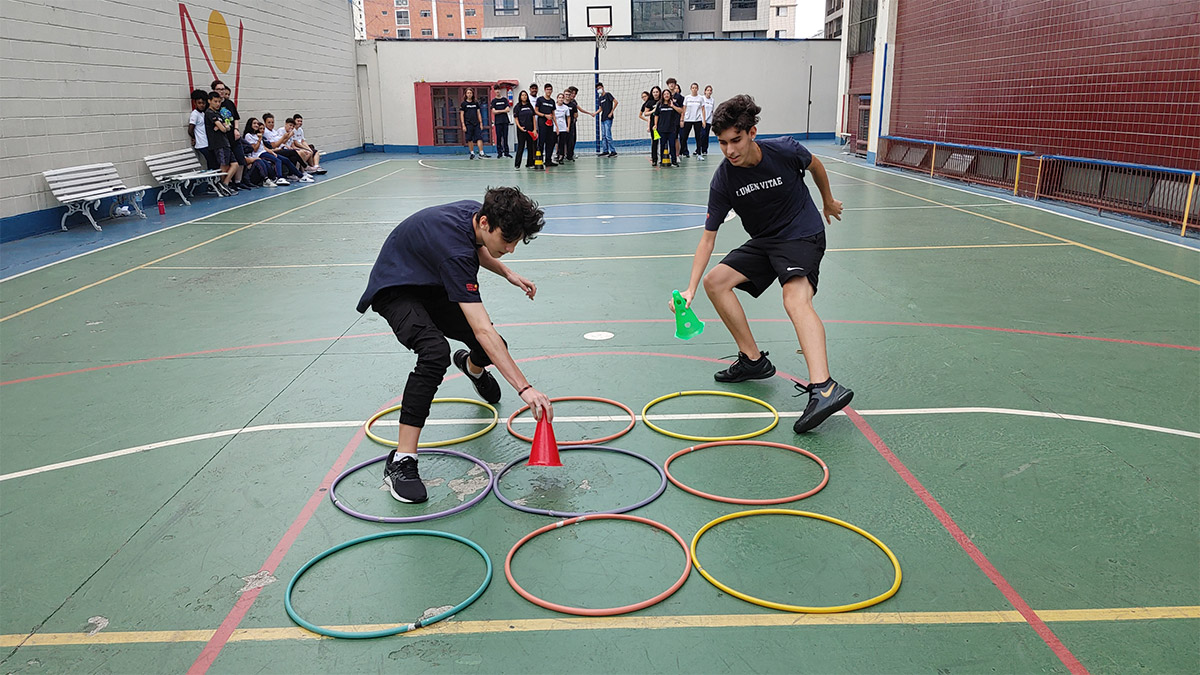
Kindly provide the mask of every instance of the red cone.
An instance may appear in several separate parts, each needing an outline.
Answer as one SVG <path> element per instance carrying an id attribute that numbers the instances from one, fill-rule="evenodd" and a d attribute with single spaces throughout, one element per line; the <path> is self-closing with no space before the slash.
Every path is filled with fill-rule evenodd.
<path id="1" fill-rule="evenodd" d="M 538 420 L 534 436 L 528 466 L 562 466 L 559 456 L 559 451 L 552 427 L 547 417 L 544 415 Z"/>

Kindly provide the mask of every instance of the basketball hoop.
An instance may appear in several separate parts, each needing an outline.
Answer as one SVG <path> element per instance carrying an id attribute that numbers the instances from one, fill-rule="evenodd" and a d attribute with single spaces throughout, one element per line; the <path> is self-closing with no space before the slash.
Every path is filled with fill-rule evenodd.
<path id="1" fill-rule="evenodd" d="M 611 25 L 597 25 L 591 27 L 596 36 L 596 45 L 598 49 L 605 49 L 608 36 L 611 31 Z"/>

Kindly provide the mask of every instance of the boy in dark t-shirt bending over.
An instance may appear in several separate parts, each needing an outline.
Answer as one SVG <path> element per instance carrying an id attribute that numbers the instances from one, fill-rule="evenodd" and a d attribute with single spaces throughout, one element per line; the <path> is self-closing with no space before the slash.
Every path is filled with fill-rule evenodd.
<path id="1" fill-rule="evenodd" d="M 514 250 L 518 242 L 528 243 L 544 225 L 542 210 L 515 187 L 489 188 L 482 203 L 466 200 L 424 209 L 403 220 L 386 239 L 370 274 L 368 286 L 356 307 L 360 313 L 372 308 L 386 319 L 400 343 L 417 354 L 417 362 L 404 387 L 397 449 L 388 456 L 383 476 L 393 498 L 406 503 L 423 503 L 428 497 L 417 470 L 417 446 L 434 395 L 451 363 L 464 373 L 482 399 L 495 404 L 502 397 L 499 383 L 485 368 L 493 363 L 539 420 L 542 415 L 554 416 L 550 400 L 528 382 L 512 358 L 503 339 L 494 328 L 481 300 L 477 275 L 481 266 L 507 279 L 533 299 L 538 288 L 498 260 Z M 465 343 L 470 349 L 451 353 L 446 337 Z"/>
<path id="2" fill-rule="evenodd" d="M 706 293 L 740 349 L 736 362 L 714 376 L 720 383 L 771 378 L 777 370 L 757 346 L 734 288 L 759 297 L 777 278 L 782 288 L 784 307 L 795 328 L 809 372 L 810 386 L 795 385 L 810 398 L 794 429 L 797 434 L 811 430 L 850 402 L 854 393 L 831 379 L 828 367 L 824 327 L 811 302 L 817 290 L 820 263 L 825 251 L 825 225 L 842 214 L 842 203 L 833 198 L 827 174 L 821 162 L 790 136 L 756 141 L 759 107 L 749 95 L 739 95 L 717 106 L 711 123 L 726 159 L 717 169 L 711 182 L 705 231 L 695 253 L 689 286 L 682 294 L 689 306 L 702 277 Z M 737 213 L 751 239 L 730 253 L 706 275 L 704 271 L 714 249 L 717 231 L 731 209 Z M 823 207 L 819 211 L 804 181 L 806 171 L 811 173 L 823 199 Z"/>

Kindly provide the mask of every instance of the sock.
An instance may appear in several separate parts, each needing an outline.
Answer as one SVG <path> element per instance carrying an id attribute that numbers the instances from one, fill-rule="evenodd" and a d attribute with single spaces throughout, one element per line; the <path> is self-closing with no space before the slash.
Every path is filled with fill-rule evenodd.
<path id="1" fill-rule="evenodd" d="M 393 450 L 388 457 L 387 464 L 392 464 L 406 458 L 412 458 L 414 461 L 417 460 L 417 453 L 402 453 L 397 450 Z"/>
<path id="2" fill-rule="evenodd" d="M 487 369 L 482 370 L 477 374 L 471 372 L 470 367 L 470 361 L 468 357 L 466 372 L 471 379 L 480 379 Z"/>

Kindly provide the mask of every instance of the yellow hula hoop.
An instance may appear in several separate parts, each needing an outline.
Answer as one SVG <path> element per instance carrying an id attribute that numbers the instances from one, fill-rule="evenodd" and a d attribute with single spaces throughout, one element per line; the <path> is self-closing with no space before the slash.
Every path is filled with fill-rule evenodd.
<path id="1" fill-rule="evenodd" d="M 900 565 L 896 557 L 888 547 L 871 534 L 847 522 L 822 514 L 784 509 L 759 509 L 732 513 L 713 520 L 702 527 L 693 538 L 690 548 L 693 564 L 703 577 L 719 589 L 733 596 L 756 605 L 779 610 L 800 613 L 839 613 L 853 611 L 876 605 L 893 596 L 898 590 L 901 584 L 902 576 Z M 705 532 L 716 525 L 729 520 L 750 516 L 771 515 L 791 515 L 819 519 L 848 529 L 868 539 L 882 550 L 890 560 L 895 570 L 895 577 L 891 588 L 882 594 L 866 600 L 851 604 L 822 607 L 813 607 L 790 605 L 760 599 L 737 591 L 716 580 L 702 567 L 696 553 L 698 541 Z"/>
<path id="2" fill-rule="evenodd" d="M 752 438 L 766 433 L 773 429 L 779 422 L 779 415 L 777 410 L 768 403 L 762 400 L 742 394 L 722 391 L 702 390 L 676 392 L 659 397 L 646 404 L 641 413 L 642 420 L 648 427 L 661 434 L 678 439 L 705 442 L 742 440 Z M 650 421 L 647 415 L 649 409 L 653 406 L 668 399 L 687 395 L 708 395 L 723 396 L 745 400 L 763 406 L 773 414 L 773 421 L 766 427 L 760 430 L 740 435 L 717 437 L 698 436 L 676 433 L 661 428 Z"/>
<path id="3" fill-rule="evenodd" d="M 477 405 L 490 411 L 493 417 L 489 425 L 482 429 L 473 433 L 462 437 L 440 441 L 419 443 L 417 448 L 429 448 L 442 447 L 465 442 L 475 439 L 487 433 L 497 426 L 499 418 L 497 409 L 488 403 L 472 399 L 462 398 L 440 398 L 433 399 L 432 403 L 467 403 Z M 366 435 L 375 442 L 385 446 L 396 447 L 399 442 L 383 438 L 373 433 L 371 426 L 383 416 L 401 409 L 403 404 L 397 404 L 374 414 L 364 425 Z"/>

